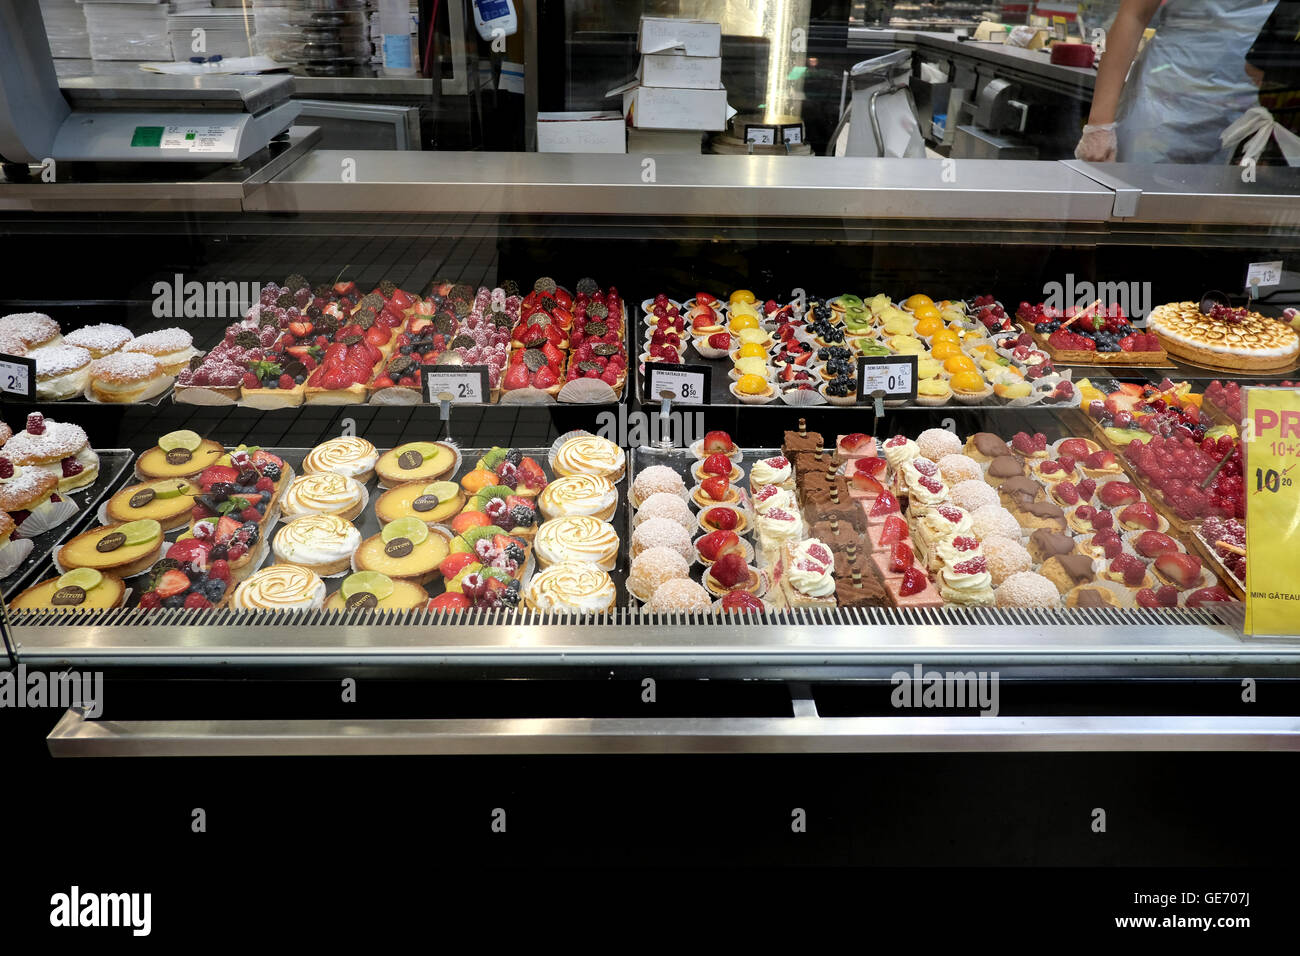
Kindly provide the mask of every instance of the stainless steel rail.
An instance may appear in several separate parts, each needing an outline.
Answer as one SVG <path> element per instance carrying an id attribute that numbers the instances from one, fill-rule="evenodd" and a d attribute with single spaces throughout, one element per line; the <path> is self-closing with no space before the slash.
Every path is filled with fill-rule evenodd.
<path id="1" fill-rule="evenodd" d="M 68 710 L 46 739 L 50 751 L 55 757 L 228 756 L 313 756 L 510 754 L 851 753 L 1116 751 L 1300 751 L 1300 717 L 1022 717 L 934 716 L 930 717 L 622 718 L 466 719 L 117 721 L 87 720 L 77 710 Z"/>

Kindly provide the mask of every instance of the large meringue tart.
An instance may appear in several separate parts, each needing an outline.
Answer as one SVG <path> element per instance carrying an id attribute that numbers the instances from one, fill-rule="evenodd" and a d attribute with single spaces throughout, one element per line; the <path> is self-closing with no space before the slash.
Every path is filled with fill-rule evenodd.
<path id="1" fill-rule="evenodd" d="M 438 576 L 438 567 L 449 554 L 450 541 L 447 532 L 440 528 L 432 529 L 418 517 L 403 517 L 388 523 L 380 533 L 363 541 L 357 551 L 353 563 L 356 570 L 377 572 L 395 580 L 404 580 L 422 584 Z"/>
<path id="2" fill-rule="evenodd" d="M 374 571 L 359 571 L 345 578 L 339 590 L 330 595 L 324 606 L 326 611 L 337 611 L 363 609 L 374 609 L 386 611 L 401 611 L 424 607 L 430 598 L 423 587 L 407 580 L 395 579 Z"/>
<path id="3" fill-rule="evenodd" d="M 121 579 L 115 575 L 103 574 L 91 568 L 79 568 L 58 577 L 45 580 L 23 591 L 8 604 L 10 609 L 62 611 L 104 610 L 119 606 L 124 598 L 125 587 Z"/>
<path id="4" fill-rule="evenodd" d="M 121 577 L 128 577 L 147 569 L 156 561 L 164 539 L 161 524 L 155 519 L 140 519 L 129 522 L 111 524 L 77 535 L 58 550 L 58 564 L 66 569 L 93 568 L 103 573 L 110 572 Z"/>
<path id="5" fill-rule="evenodd" d="M 199 487 L 183 477 L 151 481 L 129 486 L 114 494 L 107 504 L 107 515 L 112 522 L 124 522 L 147 518 L 158 521 L 164 531 L 179 527 L 188 521 L 194 502 L 194 497 L 200 493 Z"/>
<path id="6" fill-rule="evenodd" d="M 444 480 L 429 483 L 421 482 L 408 482 L 385 491 L 376 501 L 375 514 L 382 525 L 405 517 L 415 517 L 429 525 L 441 523 L 461 512 L 466 502 L 465 494 L 458 482 Z"/>
<path id="7" fill-rule="evenodd" d="M 620 540 L 612 525 L 589 515 L 571 515 L 544 521 L 539 528 L 534 543 L 534 550 L 541 568 L 560 563 L 580 563 L 591 564 L 605 571 L 613 570 L 617 562 Z"/>
<path id="8" fill-rule="evenodd" d="M 184 429 L 169 433 L 161 437 L 158 445 L 142 454 L 136 462 L 135 471 L 142 479 L 182 478 L 197 475 L 205 468 L 216 463 L 226 452 L 220 443 L 202 438 L 193 431 Z"/>
<path id="9" fill-rule="evenodd" d="M 411 442 L 400 445 L 381 455 L 374 469 L 383 487 L 390 488 L 399 484 L 417 481 L 431 482 L 444 477 L 454 470 L 458 459 L 458 454 L 453 446 L 440 442 Z"/>

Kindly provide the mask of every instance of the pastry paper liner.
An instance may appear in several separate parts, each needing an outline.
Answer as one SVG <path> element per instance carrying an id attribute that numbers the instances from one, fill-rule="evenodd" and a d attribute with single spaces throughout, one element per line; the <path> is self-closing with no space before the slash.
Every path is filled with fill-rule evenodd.
<path id="1" fill-rule="evenodd" d="M 0 578 L 5 578 L 12 574 L 31 553 L 34 547 L 34 542 L 26 538 L 16 538 L 11 534 L 10 540 L 0 551 Z"/>
<path id="2" fill-rule="evenodd" d="M 59 502 L 47 501 L 33 509 L 25 520 L 11 534 L 12 539 L 32 538 L 38 535 L 51 530 L 65 523 L 78 513 L 80 509 L 76 502 L 66 493 L 58 492 L 61 498 Z"/>

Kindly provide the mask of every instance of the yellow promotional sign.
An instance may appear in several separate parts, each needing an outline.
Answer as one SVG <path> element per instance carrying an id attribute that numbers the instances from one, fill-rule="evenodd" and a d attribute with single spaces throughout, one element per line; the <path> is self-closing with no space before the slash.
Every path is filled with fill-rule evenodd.
<path id="1" fill-rule="evenodd" d="M 1300 390 L 1276 388 L 1246 388 L 1246 416 L 1244 432 L 1247 550 L 1247 590 L 1245 631 L 1249 634 L 1300 635 L 1300 498 Z"/>

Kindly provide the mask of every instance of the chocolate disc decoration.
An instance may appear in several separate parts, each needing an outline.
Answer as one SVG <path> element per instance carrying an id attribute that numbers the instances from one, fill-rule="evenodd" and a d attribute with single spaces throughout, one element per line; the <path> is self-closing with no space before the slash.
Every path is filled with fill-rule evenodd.
<path id="1" fill-rule="evenodd" d="M 413 552 L 414 546 L 409 538 L 401 537 L 397 537 L 386 543 L 384 547 L 384 551 L 387 556 L 393 558 L 402 558 L 408 556 Z"/>
<path id="2" fill-rule="evenodd" d="M 428 494 L 422 494 L 415 499 L 412 503 L 413 510 L 420 512 L 425 512 L 430 511 L 438 506 L 439 500 L 436 495 Z"/>
<path id="3" fill-rule="evenodd" d="M 136 493 L 130 498 L 129 503 L 130 507 L 135 508 L 141 508 L 153 501 L 156 496 L 156 491 L 151 488 L 146 488 Z"/>
<path id="4" fill-rule="evenodd" d="M 398 466 L 404 470 L 412 470 L 418 468 L 423 464 L 424 458 L 418 451 L 412 450 L 408 450 L 400 455 L 397 460 Z"/>
<path id="5" fill-rule="evenodd" d="M 113 532 L 106 535 L 96 543 L 96 551 L 103 553 L 107 553 L 119 549 L 125 542 L 125 535 L 120 532 Z"/>
<path id="6" fill-rule="evenodd" d="M 345 602 L 345 608 L 350 610 L 353 609 L 371 609 L 377 607 L 379 602 L 374 594 L 366 591 L 362 591 L 352 594 Z"/>
<path id="7" fill-rule="evenodd" d="M 190 450 L 183 448 L 176 448 L 167 452 L 165 457 L 168 464 L 175 465 L 181 465 L 189 463 L 192 459 L 193 454 Z"/>
<path id="8" fill-rule="evenodd" d="M 76 585 L 69 585 L 57 589 L 51 598 L 51 604 L 55 606 L 75 606 L 83 604 L 86 599 L 86 589 Z"/>

